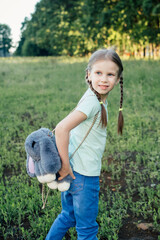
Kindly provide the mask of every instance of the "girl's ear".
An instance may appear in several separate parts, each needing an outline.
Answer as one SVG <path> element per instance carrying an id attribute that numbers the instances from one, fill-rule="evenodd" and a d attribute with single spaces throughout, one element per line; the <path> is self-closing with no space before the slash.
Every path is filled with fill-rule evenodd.
<path id="1" fill-rule="evenodd" d="M 88 69 L 88 79 L 91 83 L 91 73 Z"/>

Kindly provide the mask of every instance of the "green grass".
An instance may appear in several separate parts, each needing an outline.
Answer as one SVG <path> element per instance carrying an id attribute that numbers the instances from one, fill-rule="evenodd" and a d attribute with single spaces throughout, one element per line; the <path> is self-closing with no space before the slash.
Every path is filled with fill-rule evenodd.
<path id="1" fill-rule="evenodd" d="M 26 240 L 35 239 L 44 239 L 52 223 L 61 209 L 60 198 L 60 193 L 56 191 L 51 191 L 48 200 L 46 208 L 42 211 L 41 192 L 40 185 L 36 179 L 30 179 L 26 172 L 26 155 L 24 147 L 25 138 L 32 132 L 41 127 L 46 127 L 53 129 L 59 121 L 65 117 L 75 106 L 87 87 L 84 80 L 87 59 L 83 58 L 50 58 L 0 58 L 0 239 L 22 239 Z M 141 221 L 150 222 L 153 224 L 153 231 L 160 232 L 160 168 L 159 153 L 160 131 L 159 112 L 160 106 L 159 85 L 159 61 L 153 61 L 133 60 L 131 61 L 124 61 L 124 97 L 123 112 L 125 120 L 124 133 L 122 137 L 117 135 L 117 123 L 120 95 L 120 91 L 119 87 L 115 88 L 110 95 L 108 99 L 108 113 L 109 111 L 108 134 L 106 148 L 103 159 L 101 182 L 101 189 L 99 207 L 99 214 L 97 220 L 100 225 L 98 239 L 116 240 L 124 221 L 129 215 L 137 218 Z M 75 229 L 70 229 L 70 235 L 72 240 L 76 239 Z"/>

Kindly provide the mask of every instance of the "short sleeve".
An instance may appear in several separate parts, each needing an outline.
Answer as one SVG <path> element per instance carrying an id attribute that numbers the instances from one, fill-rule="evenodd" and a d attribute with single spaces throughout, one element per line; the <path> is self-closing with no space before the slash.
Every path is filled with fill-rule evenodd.
<path id="1" fill-rule="evenodd" d="M 100 112 L 100 105 L 98 100 L 96 96 L 94 95 L 90 95 L 88 96 L 87 96 L 81 99 L 75 110 L 82 112 L 88 117 L 86 118 L 90 118 L 94 116 L 95 116 L 95 115 L 99 110 Z"/>

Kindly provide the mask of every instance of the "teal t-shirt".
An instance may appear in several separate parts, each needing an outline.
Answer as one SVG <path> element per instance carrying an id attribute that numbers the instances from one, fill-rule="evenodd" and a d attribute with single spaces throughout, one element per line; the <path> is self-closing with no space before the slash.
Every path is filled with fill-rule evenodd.
<path id="1" fill-rule="evenodd" d="M 101 113 L 101 107 L 99 102 L 96 96 L 93 91 L 89 88 L 85 93 L 79 102 L 75 110 L 82 112 L 87 115 L 87 119 L 78 125 L 78 126 L 71 130 L 69 145 L 69 157 L 71 155 L 81 142 L 92 124 L 95 116 L 97 112 L 99 112 L 98 117 L 94 125 L 89 134 L 83 143 L 70 160 L 70 163 L 74 171 L 86 176 L 99 176 L 101 169 L 101 161 L 104 151 L 106 143 L 106 137 L 107 135 L 106 128 L 102 128 L 100 123 Z M 107 101 L 104 105 L 107 113 Z M 108 113 L 107 115 L 107 121 L 108 119 Z"/>

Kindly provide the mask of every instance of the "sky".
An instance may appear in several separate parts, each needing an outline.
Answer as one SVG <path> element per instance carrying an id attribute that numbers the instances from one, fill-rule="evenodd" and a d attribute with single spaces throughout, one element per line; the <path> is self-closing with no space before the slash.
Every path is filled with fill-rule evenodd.
<path id="1" fill-rule="evenodd" d="M 7 24 L 11 29 L 11 36 L 13 44 L 13 45 L 17 46 L 20 39 L 21 34 L 20 27 L 21 29 L 21 24 L 24 20 L 25 17 L 31 18 L 31 12 L 32 14 L 35 10 L 35 4 L 41 0 L 0 0 L 0 24 Z M 11 50 L 12 51 L 16 50 L 15 49 L 15 48 Z"/>

